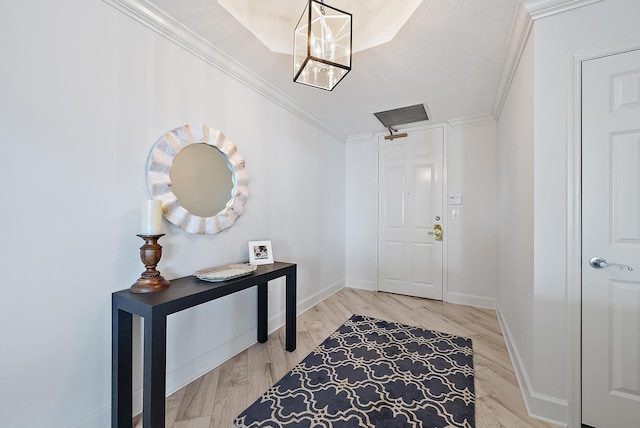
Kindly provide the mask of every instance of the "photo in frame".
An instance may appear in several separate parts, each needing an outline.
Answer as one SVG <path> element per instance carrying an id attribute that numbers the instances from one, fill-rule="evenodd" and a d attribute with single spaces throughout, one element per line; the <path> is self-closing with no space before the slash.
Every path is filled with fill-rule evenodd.
<path id="1" fill-rule="evenodd" d="M 249 241 L 248 245 L 249 249 L 250 265 L 257 265 L 270 264 L 274 263 L 271 241 Z"/>

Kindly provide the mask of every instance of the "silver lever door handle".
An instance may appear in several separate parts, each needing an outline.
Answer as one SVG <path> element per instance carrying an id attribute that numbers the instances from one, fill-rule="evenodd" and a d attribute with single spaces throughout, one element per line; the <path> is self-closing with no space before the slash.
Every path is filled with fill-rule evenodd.
<path id="1" fill-rule="evenodd" d="M 632 270 L 634 269 L 627 265 L 612 263 L 608 263 L 604 258 L 595 256 L 589 260 L 589 265 L 594 268 L 599 269 L 600 269 L 612 266 L 619 266 L 623 268 L 625 268 L 629 271 L 634 271 Z"/>

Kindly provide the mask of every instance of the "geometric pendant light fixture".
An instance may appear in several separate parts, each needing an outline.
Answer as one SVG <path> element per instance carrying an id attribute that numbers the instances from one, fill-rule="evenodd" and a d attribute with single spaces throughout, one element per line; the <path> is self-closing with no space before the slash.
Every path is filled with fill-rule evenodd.
<path id="1" fill-rule="evenodd" d="M 294 82 L 303 84 L 331 91 L 345 76 L 351 69 L 352 47 L 352 15 L 348 13 L 327 5 L 322 1 L 310 0 L 306 6 L 302 15 L 295 29 L 294 38 Z"/>

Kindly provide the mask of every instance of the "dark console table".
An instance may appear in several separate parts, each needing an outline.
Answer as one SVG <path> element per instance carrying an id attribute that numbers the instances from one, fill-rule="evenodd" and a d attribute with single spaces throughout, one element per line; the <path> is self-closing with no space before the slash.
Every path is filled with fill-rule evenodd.
<path id="1" fill-rule="evenodd" d="M 258 266 L 256 271 L 250 275 L 221 282 L 206 282 L 190 276 L 172 280 L 169 288 L 156 292 L 144 294 L 134 294 L 127 289 L 112 293 L 112 427 L 125 428 L 132 428 L 132 314 L 144 317 L 144 362 L 143 385 L 143 427 L 163 428 L 165 424 L 166 364 L 166 331 L 168 315 L 190 308 L 257 285 L 258 298 L 257 317 L 257 339 L 261 344 L 268 340 L 268 281 L 284 276 L 286 277 L 286 351 L 294 351 L 296 347 L 296 264 L 281 262 L 271 264 Z"/>

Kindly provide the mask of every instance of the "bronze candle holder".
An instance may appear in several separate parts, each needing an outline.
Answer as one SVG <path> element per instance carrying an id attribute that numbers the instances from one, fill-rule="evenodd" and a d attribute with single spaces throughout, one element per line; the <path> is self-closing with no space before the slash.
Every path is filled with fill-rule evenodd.
<path id="1" fill-rule="evenodd" d="M 146 293 L 153 292 L 168 288 L 170 284 L 160 273 L 156 268 L 161 258 L 162 252 L 162 246 L 158 244 L 158 239 L 165 234 L 153 235 L 142 235 L 138 234 L 145 242 L 140 249 L 140 257 L 146 269 L 141 276 L 130 288 L 130 292 L 135 293 Z"/>

